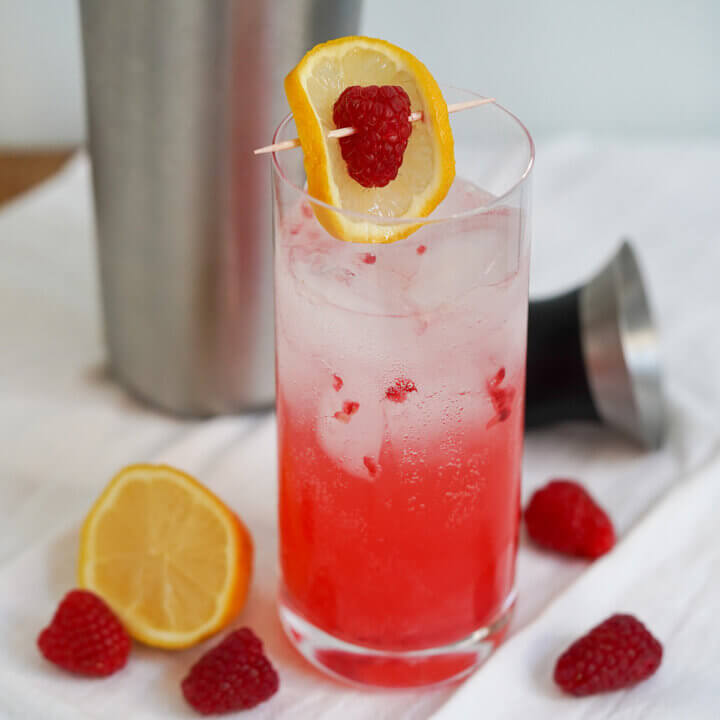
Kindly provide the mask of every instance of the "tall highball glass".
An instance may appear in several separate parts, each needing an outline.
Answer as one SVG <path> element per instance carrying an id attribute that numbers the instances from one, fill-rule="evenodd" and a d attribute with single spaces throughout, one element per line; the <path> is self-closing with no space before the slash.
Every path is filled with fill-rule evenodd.
<path id="1" fill-rule="evenodd" d="M 457 176 L 446 200 L 428 217 L 398 220 L 354 213 L 319 203 L 306 193 L 301 150 L 273 155 L 280 558 L 281 564 L 280 615 L 289 638 L 308 660 L 335 676 L 361 684 L 395 686 L 427 685 L 460 678 L 477 666 L 502 639 L 515 601 L 515 566 L 519 528 L 530 232 L 530 177 L 534 154 L 532 139 L 518 119 L 498 104 L 487 105 L 453 115 Z M 359 221 L 406 226 L 415 232 L 390 244 L 352 243 L 330 236 L 315 218 L 315 208 Z M 297 135 L 290 116 L 277 129 L 275 142 Z M 475 98 L 472 93 L 443 87 L 447 103 Z"/>

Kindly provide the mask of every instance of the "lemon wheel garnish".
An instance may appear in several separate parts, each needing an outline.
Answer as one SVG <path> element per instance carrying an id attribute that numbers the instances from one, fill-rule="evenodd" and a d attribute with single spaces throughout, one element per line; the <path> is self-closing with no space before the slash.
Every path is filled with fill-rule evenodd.
<path id="1" fill-rule="evenodd" d="M 353 36 L 327 42 L 311 49 L 285 79 L 285 88 L 303 150 L 308 192 L 316 199 L 347 211 L 378 216 L 378 222 L 370 222 L 312 204 L 319 222 L 334 236 L 346 241 L 379 243 L 397 241 L 417 229 L 412 223 L 382 224 L 382 218 L 415 218 L 428 216 L 447 194 L 455 175 L 453 140 L 446 103 L 439 87 L 425 66 L 410 53 L 383 40 Z M 365 188 L 349 176 L 337 141 L 326 137 L 335 127 L 333 121 L 333 106 L 344 89 L 353 85 L 400 85 L 409 95 L 413 112 L 422 111 L 423 120 L 415 122 L 398 176 L 385 187 Z"/>
<path id="2" fill-rule="evenodd" d="M 152 646 L 174 648 L 190 646 L 227 625 L 245 604 L 252 563 L 252 546 L 249 534 L 239 519 L 210 491 L 188 475 L 171 467 L 139 464 L 127 467 L 114 477 L 88 514 L 81 533 L 78 575 L 80 587 L 94 591 L 108 603 L 134 638 Z"/>

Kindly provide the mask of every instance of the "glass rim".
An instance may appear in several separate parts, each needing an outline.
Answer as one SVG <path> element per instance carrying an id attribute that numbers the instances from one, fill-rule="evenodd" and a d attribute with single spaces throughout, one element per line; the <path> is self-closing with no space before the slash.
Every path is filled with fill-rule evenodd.
<path id="1" fill-rule="evenodd" d="M 317 199 L 290 179 L 279 160 L 280 152 L 272 152 L 272 169 L 284 183 L 290 187 L 306 200 L 355 221 L 386 226 L 425 225 L 462 219 L 489 212 L 499 205 L 521 185 L 529 177 L 534 166 L 535 154 L 535 145 L 532 137 L 526 126 L 515 114 L 495 100 L 494 105 L 521 129 L 528 143 L 529 155 L 528 162 L 519 177 L 505 191 L 490 202 L 468 210 L 443 216 L 433 215 L 418 217 L 386 217 L 345 209 Z M 284 117 L 273 134 L 273 143 L 281 142 L 280 135 L 293 118 L 293 112 Z M 486 97 L 472 91 L 444 84 L 440 89 L 460 92 L 481 99 Z"/>

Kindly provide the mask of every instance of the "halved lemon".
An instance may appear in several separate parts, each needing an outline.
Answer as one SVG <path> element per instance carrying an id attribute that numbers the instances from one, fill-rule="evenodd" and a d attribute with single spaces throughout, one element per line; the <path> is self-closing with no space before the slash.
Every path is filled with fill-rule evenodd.
<path id="1" fill-rule="evenodd" d="M 241 610 L 246 600 L 252 563 L 252 543 L 248 532 L 237 516 L 206 488 L 187 474 L 168 466 L 139 464 L 127 467 L 114 477 L 88 514 L 81 533 L 78 576 L 80 586 L 96 592 L 108 603 L 134 638 L 149 645 L 167 648 L 180 648 L 190 646 L 226 626 Z"/>
<path id="2" fill-rule="evenodd" d="M 407 236 L 418 227 L 410 224 L 383 224 L 380 218 L 410 218 L 427 216 L 447 194 L 455 175 L 453 140 L 446 104 L 439 87 L 425 66 L 410 53 L 383 40 L 351 36 L 321 44 L 310 50 L 285 79 L 285 88 L 303 151 L 309 194 L 325 203 L 357 213 L 377 215 L 380 222 L 368 222 L 312 204 L 319 222 L 335 237 L 353 242 L 391 242 Z M 365 188 L 349 176 L 337 140 L 327 139 L 327 133 L 334 129 L 333 106 L 344 89 L 353 85 L 400 85 L 408 94 L 413 112 L 422 111 L 423 120 L 415 122 L 398 176 L 384 187 Z"/>

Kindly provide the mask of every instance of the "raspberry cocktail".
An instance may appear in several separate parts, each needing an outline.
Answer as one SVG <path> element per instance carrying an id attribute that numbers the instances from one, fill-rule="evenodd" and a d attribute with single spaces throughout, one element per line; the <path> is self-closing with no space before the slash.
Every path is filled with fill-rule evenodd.
<path id="1" fill-rule="evenodd" d="M 276 320 L 282 621 L 291 640 L 309 660 L 340 677 L 364 683 L 391 686 L 430 684 L 464 675 L 479 663 L 502 637 L 514 600 L 514 579 L 519 521 L 529 252 L 528 179 L 533 157 L 532 143 L 522 124 L 497 104 L 470 110 L 453 119 L 454 133 L 464 141 L 455 158 L 458 175 L 439 178 L 443 142 L 414 124 L 397 176 L 378 186 L 362 184 L 354 175 L 374 174 L 337 145 L 326 153 L 341 206 L 317 199 L 308 158 L 292 152 L 274 154 Z M 444 200 L 425 216 L 386 210 L 418 206 L 446 181 Z M 299 116 L 280 125 L 276 141 L 303 134 Z M 421 90 L 406 96 L 428 116 L 428 95 Z M 447 88 L 444 100 L 468 100 L 473 95 Z"/>

